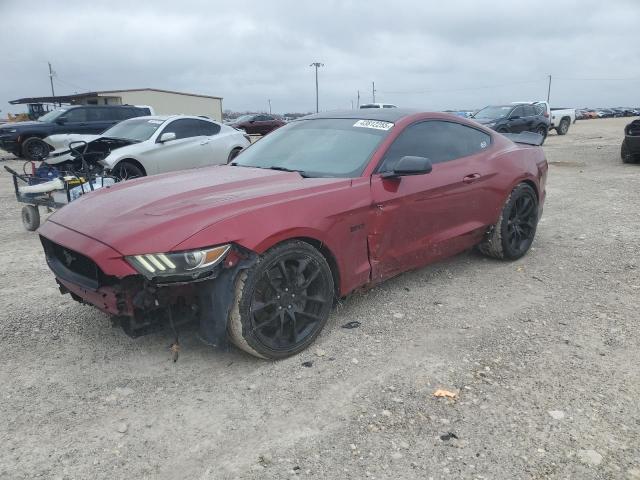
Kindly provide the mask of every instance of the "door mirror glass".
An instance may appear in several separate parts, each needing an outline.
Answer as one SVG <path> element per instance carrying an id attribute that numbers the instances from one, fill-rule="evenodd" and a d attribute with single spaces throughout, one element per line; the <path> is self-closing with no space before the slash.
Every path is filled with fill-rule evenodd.
<path id="1" fill-rule="evenodd" d="M 161 134 L 161 135 L 159 139 L 159 143 L 163 143 L 177 139 L 176 138 L 176 133 L 174 132 L 168 132 Z"/>
<path id="2" fill-rule="evenodd" d="M 382 178 L 395 178 L 403 176 L 416 175 L 420 175 L 430 173 L 432 170 L 432 162 L 428 158 L 415 156 L 403 156 L 396 164 L 393 170 L 382 174 Z"/>
<path id="3" fill-rule="evenodd" d="M 512 120 L 518 119 L 521 117 L 517 115 L 511 115 L 509 118 Z"/>
<path id="4" fill-rule="evenodd" d="M 67 123 L 67 118 L 65 117 L 59 117 L 55 119 L 55 123 L 59 125 L 65 125 L 63 124 Z"/>

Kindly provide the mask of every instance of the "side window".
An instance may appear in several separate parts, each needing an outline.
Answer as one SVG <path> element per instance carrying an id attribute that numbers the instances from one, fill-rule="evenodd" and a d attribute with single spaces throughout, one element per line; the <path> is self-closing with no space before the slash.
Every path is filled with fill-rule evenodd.
<path id="1" fill-rule="evenodd" d="M 491 143 L 491 136 L 479 130 L 454 122 L 436 121 L 425 121 L 406 128 L 389 148 L 385 155 L 378 171 L 383 172 L 392 170 L 397 162 L 401 158 L 405 156 L 416 156 L 428 158 L 433 164 L 445 162 L 477 153 L 489 147 Z"/>
<path id="2" fill-rule="evenodd" d="M 113 109 L 97 107 L 95 108 L 90 108 L 86 109 L 87 111 L 87 115 L 88 121 L 109 121 L 120 120 L 115 115 Z"/>
<path id="3" fill-rule="evenodd" d="M 87 109 L 83 108 L 76 108 L 74 109 L 70 109 L 64 116 L 68 123 L 87 122 Z"/>
<path id="4" fill-rule="evenodd" d="M 221 128 L 218 124 L 201 120 L 196 120 L 200 125 L 200 129 L 201 135 L 210 136 L 215 135 L 219 133 Z"/>
<path id="5" fill-rule="evenodd" d="M 528 117 L 537 115 L 536 114 L 536 110 L 534 106 L 530 105 L 526 105 L 525 107 L 524 105 L 524 115 Z"/>
<path id="6" fill-rule="evenodd" d="M 536 104 L 535 107 L 536 113 L 534 114 L 539 115 L 544 115 L 546 112 L 546 108 L 545 104 Z"/>
<path id="7" fill-rule="evenodd" d="M 525 116 L 524 106 L 519 106 L 515 108 L 510 115 L 510 117 L 521 117 Z"/>
<path id="8" fill-rule="evenodd" d="M 273 117 L 269 115 L 263 115 L 263 120 L 266 121 L 271 121 L 275 120 L 274 117 Z"/>
<path id="9" fill-rule="evenodd" d="M 162 133 L 168 133 L 172 132 L 176 134 L 176 139 L 188 138 L 202 135 L 201 131 L 200 122 L 199 120 L 191 119 L 179 119 L 172 122 L 164 129 Z"/>

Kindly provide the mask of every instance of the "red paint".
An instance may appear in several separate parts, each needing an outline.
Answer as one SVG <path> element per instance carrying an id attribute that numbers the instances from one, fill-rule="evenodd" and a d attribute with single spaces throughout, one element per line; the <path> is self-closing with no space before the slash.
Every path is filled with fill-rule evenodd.
<path id="1" fill-rule="evenodd" d="M 517 146 L 500 135 L 473 122 L 446 114 L 424 113 L 402 118 L 377 150 L 361 177 L 353 179 L 302 178 L 296 173 L 227 166 L 211 167 L 138 179 L 100 190 L 79 199 L 54 214 L 40 229 L 40 235 L 92 258 L 106 274 L 122 278 L 136 273 L 123 259 L 124 255 L 177 251 L 234 242 L 258 253 L 290 238 L 308 238 L 322 243 L 335 259 L 338 268 L 340 293 L 344 295 L 357 288 L 457 253 L 478 243 L 487 227 L 496 222 L 500 209 L 514 186 L 526 179 L 536 187 L 542 208 L 547 167 L 542 148 Z M 386 180 L 373 172 L 389 146 L 405 127 L 419 120 L 439 118 L 471 125 L 492 135 L 492 145 L 480 154 L 434 165 L 432 173 Z"/>

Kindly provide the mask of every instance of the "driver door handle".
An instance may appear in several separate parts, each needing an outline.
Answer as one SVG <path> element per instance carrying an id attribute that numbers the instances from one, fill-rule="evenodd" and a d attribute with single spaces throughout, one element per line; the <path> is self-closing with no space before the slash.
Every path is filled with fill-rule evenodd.
<path id="1" fill-rule="evenodd" d="M 474 173 L 468 175 L 463 178 L 463 182 L 469 184 L 474 182 L 478 180 L 482 176 L 478 173 Z"/>
<path id="2" fill-rule="evenodd" d="M 210 140 L 205 140 L 207 141 L 203 141 L 199 144 L 201 145 L 205 145 L 210 143 Z"/>

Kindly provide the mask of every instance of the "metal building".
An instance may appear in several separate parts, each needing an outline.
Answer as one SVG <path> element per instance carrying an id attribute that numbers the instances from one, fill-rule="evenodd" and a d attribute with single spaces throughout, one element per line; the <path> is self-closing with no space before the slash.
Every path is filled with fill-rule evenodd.
<path id="1" fill-rule="evenodd" d="M 151 106 L 157 115 L 176 114 L 204 115 L 214 120 L 222 122 L 222 97 L 196 94 L 149 88 L 114 90 L 90 92 L 61 96 L 36 97 L 24 98 L 10 101 L 11 104 L 61 103 L 75 105 L 119 105 L 123 104 Z"/>

